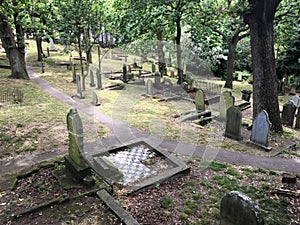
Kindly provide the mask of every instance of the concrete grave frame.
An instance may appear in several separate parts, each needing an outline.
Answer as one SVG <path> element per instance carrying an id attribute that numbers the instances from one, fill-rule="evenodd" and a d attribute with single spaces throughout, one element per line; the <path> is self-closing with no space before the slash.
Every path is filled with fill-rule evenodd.
<path id="1" fill-rule="evenodd" d="M 166 160 L 168 164 L 172 165 L 172 168 L 162 171 L 161 171 L 156 174 L 141 179 L 137 182 L 129 183 L 125 186 L 123 186 L 127 195 L 144 190 L 144 189 L 149 188 L 165 181 L 172 177 L 176 177 L 189 172 L 190 168 L 183 162 L 167 152 L 157 147 L 154 147 L 145 140 L 143 139 L 137 139 L 137 140 L 124 144 L 118 147 L 108 149 L 104 152 L 98 153 L 92 156 L 93 159 L 92 166 L 96 173 L 105 179 L 108 183 L 113 184 L 117 183 L 122 186 L 118 181 L 114 180 L 107 176 L 108 175 L 112 174 L 116 175 L 115 178 L 119 176 L 120 171 L 116 171 L 116 168 L 112 168 L 112 166 L 108 164 L 103 161 L 100 163 L 96 161 L 103 156 L 107 156 L 113 153 L 124 151 L 129 148 L 141 145 L 145 145 L 147 147 L 152 151 L 158 155 Z"/>

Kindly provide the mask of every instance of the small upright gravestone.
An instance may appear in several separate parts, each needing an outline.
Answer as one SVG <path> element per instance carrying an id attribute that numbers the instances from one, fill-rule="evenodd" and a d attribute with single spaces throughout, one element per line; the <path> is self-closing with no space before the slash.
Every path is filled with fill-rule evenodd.
<path id="1" fill-rule="evenodd" d="M 293 126 L 296 109 L 296 106 L 295 106 L 293 101 L 292 100 L 288 102 L 283 105 L 283 109 L 281 117 L 282 117 L 282 123 L 287 126 L 291 127 Z"/>
<path id="2" fill-rule="evenodd" d="M 145 95 L 149 96 L 152 96 L 153 94 L 153 84 L 152 80 L 148 79 L 150 80 L 147 80 L 147 94 Z"/>
<path id="3" fill-rule="evenodd" d="M 77 88 L 77 92 L 75 96 L 81 99 L 85 98 L 84 97 L 82 93 L 81 84 L 81 80 L 80 75 L 76 75 L 76 82 Z"/>
<path id="4" fill-rule="evenodd" d="M 89 72 L 90 70 L 90 87 L 94 87 L 95 85 L 94 81 L 94 77 L 93 70 L 90 69 Z"/>
<path id="5" fill-rule="evenodd" d="M 220 218 L 221 220 L 220 225 L 264 225 L 264 221 L 258 204 L 246 195 L 237 191 L 231 191 L 224 196 L 221 201 L 220 210 Z"/>
<path id="6" fill-rule="evenodd" d="M 239 141 L 242 140 L 241 133 L 242 114 L 238 107 L 234 106 L 232 106 L 227 110 L 226 119 L 226 125 L 225 132 L 224 136 L 229 138 L 234 139 Z"/>
<path id="7" fill-rule="evenodd" d="M 220 104 L 219 108 L 220 114 L 220 119 L 222 120 L 226 120 L 226 115 L 228 108 L 229 108 L 234 105 L 234 101 L 235 101 L 234 97 L 230 91 L 226 91 L 222 93 L 220 97 Z"/>
<path id="8" fill-rule="evenodd" d="M 123 72 L 122 70 L 123 77 L 123 81 L 126 82 L 127 80 L 127 68 L 126 64 L 123 64 Z"/>
<path id="9" fill-rule="evenodd" d="M 299 96 L 298 95 L 294 95 L 292 98 L 292 102 L 294 103 L 295 107 L 298 107 L 299 100 Z"/>
<path id="10" fill-rule="evenodd" d="M 205 111 L 205 100 L 204 93 L 201 89 L 197 91 L 195 95 L 195 101 L 196 111 Z"/>
<path id="11" fill-rule="evenodd" d="M 300 107 L 298 107 L 298 110 L 296 118 L 296 122 L 295 127 L 296 129 L 300 129 Z"/>
<path id="12" fill-rule="evenodd" d="M 270 123 L 267 112 L 264 110 L 261 112 L 260 112 L 254 121 L 252 126 L 252 130 L 250 140 L 252 143 L 263 148 L 268 151 L 272 150 L 270 149 L 272 148 L 268 147 L 268 139 L 270 127 Z"/>
<path id="13" fill-rule="evenodd" d="M 156 71 L 156 67 L 155 63 L 152 63 L 152 73 L 155 73 Z"/>
<path id="14" fill-rule="evenodd" d="M 100 105 L 97 93 L 94 91 L 93 90 L 92 103 L 94 106 L 99 106 Z"/>
<path id="15" fill-rule="evenodd" d="M 154 84 L 157 88 L 161 83 L 161 76 L 160 72 L 156 71 L 158 72 L 155 72 L 154 76 L 155 76 L 154 80 Z"/>
<path id="16" fill-rule="evenodd" d="M 67 170 L 71 175 L 73 179 L 77 181 L 81 181 L 84 177 L 89 176 L 91 172 L 89 167 L 84 159 L 82 155 L 83 149 L 83 127 L 81 119 L 76 109 L 70 109 L 69 113 L 67 115 L 67 127 L 69 134 L 69 145 L 68 156 L 65 157 L 66 168 Z"/>

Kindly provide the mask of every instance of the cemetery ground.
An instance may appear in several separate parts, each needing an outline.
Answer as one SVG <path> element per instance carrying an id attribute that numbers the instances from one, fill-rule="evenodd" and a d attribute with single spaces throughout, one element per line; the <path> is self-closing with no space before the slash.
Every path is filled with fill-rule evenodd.
<path id="1" fill-rule="evenodd" d="M 69 107 L 40 90 L 34 82 L 28 81 L 11 80 L 7 78 L 10 71 L 6 69 L 0 69 L 0 87 L 12 86 L 20 88 L 24 93 L 24 102 L 19 105 L 5 105 L 0 108 L 0 152 L 1 164 L 16 159 L 20 163 L 25 163 L 24 159 L 52 150 L 58 156 L 51 159 L 47 158 L 41 163 L 27 167 L 8 176 L 1 176 L 0 224 L 119 224 L 122 222 L 95 196 L 95 190 L 99 189 L 98 183 L 90 188 L 79 186 L 69 189 L 62 187 L 54 176 L 55 172 L 63 167 L 63 157 L 66 153 L 68 146 L 68 139 L 66 125 L 66 117 Z M 130 197 L 115 194 L 117 198 L 128 211 L 142 224 L 219 224 L 219 215 L 220 199 L 227 191 L 238 190 L 248 195 L 261 205 L 266 224 L 299 224 L 300 206 L 299 192 L 292 194 L 279 192 L 278 189 L 285 189 L 296 190 L 295 186 L 283 187 L 281 182 L 282 172 L 250 167 L 241 167 L 219 162 L 208 162 L 198 159 L 177 154 L 191 167 L 191 172 L 185 176 L 173 179 Z M 141 97 L 141 88 L 128 84 L 124 90 L 102 90 L 97 92 L 101 103 L 97 109 L 117 119 L 122 120 L 144 132 L 163 136 L 168 139 L 193 143 L 205 146 L 218 147 L 234 151 L 239 151 L 262 155 L 272 155 L 278 157 L 299 158 L 300 139 L 298 131 L 285 127 L 285 132 L 282 136 L 271 134 L 269 145 L 274 149 L 270 152 L 265 152 L 246 143 L 250 136 L 250 131 L 243 127 L 242 134 L 244 140 L 240 142 L 231 140 L 223 137 L 224 124 L 216 121 L 202 127 L 194 126 L 190 123 L 179 124 L 178 115 L 184 110 L 192 109 L 193 105 L 184 101 L 174 102 L 159 102 L 154 99 Z M 39 75 L 53 86 L 72 96 L 76 93 L 76 86 L 72 81 L 72 74 L 63 67 L 56 67 L 53 62 L 59 60 L 67 61 L 68 56 L 60 55 L 59 51 L 56 56 L 48 57 L 49 64 L 45 64 L 45 74 L 40 74 L 41 65 L 37 62 L 29 63 Z M 85 138 L 103 138 L 109 135 L 109 129 L 82 114 Z M 122 63 L 116 66 L 117 62 L 111 61 L 104 65 L 108 71 L 111 66 L 116 70 L 121 69 Z M 165 126 L 164 132 L 151 128 L 152 121 L 156 125 L 163 122 Z M 241 90 L 250 87 L 236 84 L 233 94 L 239 96 Z M 252 123 L 248 116 L 252 113 L 247 110 L 243 112 L 244 123 Z M 84 99 L 78 100 L 90 105 L 91 96 L 87 93 Z M 107 85 L 118 83 L 104 78 L 103 83 Z M 290 96 L 279 97 L 281 106 Z M 156 123 L 153 118 L 158 119 Z M 296 174 L 299 180 L 300 175 Z"/>

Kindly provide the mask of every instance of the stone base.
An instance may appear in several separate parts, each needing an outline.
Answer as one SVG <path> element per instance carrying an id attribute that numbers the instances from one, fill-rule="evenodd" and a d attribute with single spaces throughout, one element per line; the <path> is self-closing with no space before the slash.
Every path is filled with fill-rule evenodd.
<path id="1" fill-rule="evenodd" d="M 91 175 L 91 171 L 90 167 L 87 166 L 83 167 L 78 166 L 69 156 L 66 156 L 65 158 L 66 172 L 70 175 L 73 180 L 77 182 L 81 182 L 85 177 Z"/>

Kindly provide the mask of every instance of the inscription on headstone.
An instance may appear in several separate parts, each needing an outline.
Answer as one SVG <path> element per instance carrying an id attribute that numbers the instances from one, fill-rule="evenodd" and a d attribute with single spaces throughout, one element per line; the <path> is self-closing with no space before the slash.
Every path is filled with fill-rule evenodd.
<path id="1" fill-rule="evenodd" d="M 234 106 L 232 106 L 227 110 L 226 119 L 226 125 L 225 132 L 224 136 L 240 141 L 241 139 L 242 141 L 241 132 L 242 114 L 238 107 Z"/>
<path id="2" fill-rule="evenodd" d="M 231 191 L 224 196 L 221 201 L 220 210 L 220 218 L 221 220 L 220 225 L 264 225 L 264 222 L 261 211 L 257 203 L 251 199 L 251 198 L 244 194 L 236 191 Z"/>
<path id="3" fill-rule="evenodd" d="M 255 144 L 266 149 L 267 150 L 271 150 L 270 146 L 269 148 L 268 145 L 268 139 L 270 127 L 270 123 L 267 112 L 264 110 L 261 112 L 260 112 L 254 121 L 252 126 L 252 130 L 251 134 L 250 141 Z"/>

